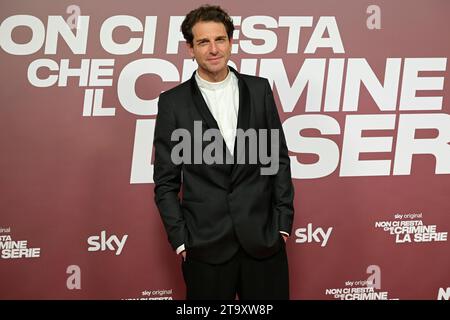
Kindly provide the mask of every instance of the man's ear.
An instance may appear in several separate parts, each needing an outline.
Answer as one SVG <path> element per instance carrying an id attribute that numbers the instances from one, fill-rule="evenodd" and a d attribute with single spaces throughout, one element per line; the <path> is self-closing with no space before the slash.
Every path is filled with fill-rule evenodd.
<path id="1" fill-rule="evenodd" d="M 193 47 L 190 43 L 186 42 L 186 46 L 191 58 L 194 58 L 194 51 Z"/>

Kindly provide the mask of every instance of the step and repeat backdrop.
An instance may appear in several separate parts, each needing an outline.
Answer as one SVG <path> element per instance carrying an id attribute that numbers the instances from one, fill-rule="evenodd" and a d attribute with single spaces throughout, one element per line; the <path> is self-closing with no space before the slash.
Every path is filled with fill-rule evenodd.
<path id="1" fill-rule="evenodd" d="M 236 25 L 230 63 L 240 72 L 267 78 L 273 89 L 288 145 L 295 193 L 295 226 L 287 243 L 292 299 L 450 299 L 450 198 L 450 126 L 449 57 L 450 1 L 422 1 L 262 1 L 214 1 L 228 11 Z M 185 293 L 180 257 L 171 250 L 153 198 L 153 137 L 159 94 L 190 78 L 197 65 L 190 59 L 179 27 L 185 14 L 205 1 L 156 0 L 148 1 L 44 1 L 2 1 L 0 5 L 0 289 L 0 299 L 184 299 Z"/>

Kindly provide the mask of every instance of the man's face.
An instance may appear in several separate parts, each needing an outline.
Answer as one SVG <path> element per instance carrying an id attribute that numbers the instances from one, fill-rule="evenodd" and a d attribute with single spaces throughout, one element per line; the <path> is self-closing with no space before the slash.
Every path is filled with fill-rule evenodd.
<path id="1" fill-rule="evenodd" d="M 228 70 L 227 64 L 231 54 L 231 42 L 227 35 L 226 29 L 224 24 L 211 21 L 206 22 L 198 22 L 192 27 L 193 39 L 193 45 L 188 44 L 188 48 L 192 58 L 195 58 L 199 66 L 198 71 L 202 78 L 208 81 L 215 82 L 223 80 L 226 77 Z"/>

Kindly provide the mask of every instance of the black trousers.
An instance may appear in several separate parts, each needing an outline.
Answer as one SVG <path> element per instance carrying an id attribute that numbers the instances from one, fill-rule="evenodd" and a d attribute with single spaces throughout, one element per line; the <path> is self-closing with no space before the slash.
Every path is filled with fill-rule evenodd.
<path id="1" fill-rule="evenodd" d="M 222 264 L 215 265 L 202 262 L 187 257 L 186 261 L 182 261 L 182 269 L 186 287 L 186 300 L 233 300 L 237 297 L 241 300 L 289 300 L 289 279 L 288 264 L 285 246 L 283 241 L 283 245 L 279 252 L 272 256 L 263 260 L 251 258 L 241 247 L 232 259 Z"/>

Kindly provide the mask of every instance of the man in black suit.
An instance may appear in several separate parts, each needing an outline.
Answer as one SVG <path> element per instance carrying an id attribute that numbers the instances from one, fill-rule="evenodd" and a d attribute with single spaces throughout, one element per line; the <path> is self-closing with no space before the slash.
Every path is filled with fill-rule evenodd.
<path id="1" fill-rule="evenodd" d="M 231 54 L 231 41 L 234 28 L 231 18 L 219 6 L 203 6 L 187 14 L 181 27 L 191 57 L 196 59 L 198 66 L 191 79 L 160 95 L 154 138 L 155 156 L 154 167 L 155 199 L 171 245 L 182 258 L 182 269 L 187 291 L 187 299 L 234 299 L 237 293 L 240 299 L 289 299 L 289 279 L 285 242 L 292 230 L 294 189 L 291 179 L 290 163 L 285 139 L 272 92 L 267 79 L 241 74 L 227 64 Z M 276 171 L 266 170 L 268 162 L 261 155 L 261 150 L 270 150 L 270 159 L 276 162 Z M 260 157 L 255 161 L 253 156 L 257 153 Z M 206 159 L 208 155 L 213 156 L 213 161 Z"/>

